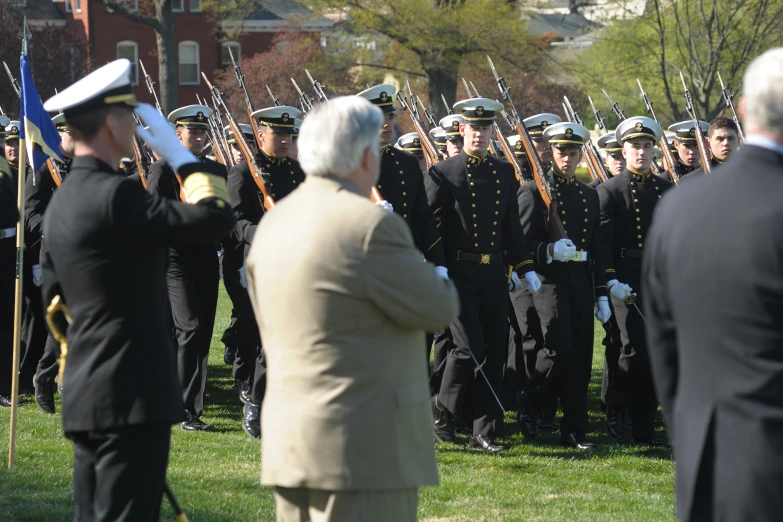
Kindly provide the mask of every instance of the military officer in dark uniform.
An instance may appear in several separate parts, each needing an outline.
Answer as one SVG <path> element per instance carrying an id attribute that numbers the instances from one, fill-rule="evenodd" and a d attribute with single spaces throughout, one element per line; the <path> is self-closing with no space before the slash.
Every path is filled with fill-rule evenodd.
<path id="1" fill-rule="evenodd" d="M 460 132 L 460 125 L 463 123 L 462 116 L 458 114 L 451 114 L 439 120 L 439 127 L 445 131 L 445 139 L 446 143 L 447 157 L 452 157 L 460 154 L 464 145 L 464 141 L 461 133 Z"/>
<path id="2" fill-rule="evenodd" d="M 419 164 L 419 167 L 422 172 L 426 171 L 426 164 L 420 139 L 417 132 L 412 132 L 403 135 L 396 141 L 395 148 L 397 149 L 410 154 L 416 158 Z"/>
<path id="3" fill-rule="evenodd" d="M 208 239 L 197 245 L 177 246 L 170 247 L 167 280 L 168 293 L 177 345 L 178 372 L 185 408 L 185 421 L 181 423 L 181 428 L 187 431 L 205 431 L 212 427 L 202 421 L 207 373 L 207 363 L 215 318 L 218 295 L 219 273 L 218 246 L 213 240 Z M 183 145 L 198 158 L 201 154 L 206 143 L 209 126 L 208 119 L 214 112 L 207 105 L 189 105 L 169 113 L 168 120 L 176 126 L 176 134 Z M 147 177 L 147 191 L 157 196 L 176 201 L 186 201 L 187 195 L 171 166 L 163 158 L 152 165 Z M 202 162 L 209 164 L 211 170 L 218 173 L 225 178 L 225 167 L 203 157 Z"/>
<path id="4" fill-rule="evenodd" d="M 166 286 L 167 244 L 196 245 L 225 236 L 234 224 L 224 180 L 214 165 L 201 162 L 180 144 L 173 130 L 151 105 L 138 106 L 135 113 L 150 129 L 139 131 L 144 140 L 181 176 L 190 204 L 154 196 L 116 170 L 121 157 L 132 154 L 132 136 L 137 129 L 131 112 L 136 104 L 131 85 L 131 63 L 123 58 L 102 67 L 44 103 L 47 111 L 63 110 L 75 143 L 74 159 L 67 180 L 52 196 L 44 223 L 43 293 L 46 304 L 59 296 L 69 308 L 72 321 L 67 331 L 68 351 L 63 380 L 62 422 L 64 431 L 74 444 L 74 520 L 140 521 L 158 519 L 168 459 L 171 425 L 184 419 L 182 396 L 176 377 L 176 360 L 168 329 Z"/>
<path id="5" fill-rule="evenodd" d="M 44 215 L 54 192 L 67 176 L 71 167 L 74 150 L 74 146 L 64 114 L 59 114 L 52 119 L 60 136 L 60 151 L 64 161 L 63 163 L 53 159 L 37 171 L 34 177 L 28 177 L 25 190 L 26 198 L 25 216 L 26 220 L 26 241 L 37 244 L 34 249 L 40 259 L 45 241 L 42 237 Z M 44 412 L 51 414 L 55 413 L 54 391 L 55 387 L 54 381 L 59 369 L 60 345 L 49 331 L 46 338 L 44 351 L 37 364 L 34 380 L 36 405 Z M 43 312 L 43 303 L 39 301 L 39 309 Z"/>
<path id="6" fill-rule="evenodd" d="M 297 161 L 287 156 L 295 125 L 295 119 L 302 112 L 291 106 L 276 106 L 255 111 L 251 116 L 258 122 L 258 135 L 256 139 L 261 146 L 256 157 L 257 166 L 269 177 L 266 189 L 274 201 L 280 201 L 298 187 L 305 180 L 305 175 Z M 255 340 L 248 337 L 248 342 L 238 346 L 234 366 L 234 377 L 236 381 L 249 383 L 250 392 L 241 397 L 245 386 L 239 385 L 240 399 L 247 400 L 244 407 L 243 429 L 250 437 L 260 437 L 260 415 L 266 384 L 266 365 L 263 350 Z M 228 184 L 237 223 L 236 236 L 243 247 L 245 256 L 251 243 L 259 222 L 264 213 L 263 196 L 247 162 L 243 161 L 230 170 Z M 254 320 L 252 308 L 243 309 L 242 314 L 249 314 L 249 320 Z"/>
<path id="7" fill-rule="evenodd" d="M 692 120 L 687 120 L 669 126 L 669 130 L 675 133 L 675 137 L 672 144 L 677 150 L 677 159 L 676 172 L 680 178 L 688 175 L 700 167 L 700 158 L 695 129 L 694 124 Z M 709 126 L 707 122 L 698 121 L 702 131 L 706 136 Z"/>
<path id="8" fill-rule="evenodd" d="M 429 131 L 429 134 L 437 148 L 440 160 L 448 158 L 447 147 L 446 135 L 446 131 L 439 127 L 435 127 Z"/>
<path id="9" fill-rule="evenodd" d="M 607 173 L 611 178 L 619 175 L 625 170 L 626 162 L 622 152 L 623 148 L 616 138 L 615 132 L 611 132 L 601 136 L 597 141 L 596 146 L 605 153 L 603 158 Z M 594 181 L 590 185 L 595 187 L 599 184 Z"/>
<path id="10" fill-rule="evenodd" d="M 4 156 L 0 156 L 0 407 L 10 407 L 11 385 L 13 353 L 13 346 L 16 266 L 15 260 L 16 256 L 16 225 L 20 219 L 17 204 L 17 180 Z M 2 130 L 4 135 L 4 126 Z"/>
<path id="11" fill-rule="evenodd" d="M 597 186 L 601 212 L 601 233 L 607 253 L 605 266 L 607 283 L 622 342 L 615 373 L 609 376 L 605 398 L 607 404 L 606 423 L 608 434 L 617 441 L 625 441 L 623 410 L 630 405 L 632 417 L 632 437 L 638 442 L 653 445 L 666 445 L 667 441 L 654 438 L 654 422 L 657 404 L 651 377 L 641 302 L 635 298 L 640 288 L 641 262 L 646 237 L 652 222 L 653 211 L 665 192 L 674 185 L 650 173 L 650 167 L 654 153 L 654 144 L 660 141 L 662 130 L 654 120 L 641 116 L 627 119 L 618 126 L 615 132 L 627 162 L 624 172 Z"/>
<path id="12" fill-rule="evenodd" d="M 535 294 L 540 286 L 519 220 L 516 194 L 518 185 L 512 165 L 487 155 L 495 114 L 504 107 L 499 102 L 481 97 L 456 103 L 453 110 L 464 118 L 460 130 L 464 140 L 464 150 L 458 155 L 432 166 L 426 179 L 427 195 L 442 237 L 449 273 L 460 294 L 461 310 L 459 318 L 450 326 L 455 348 L 448 353 L 439 393 L 432 398 L 435 437 L 442 442 L 454 442 L 455 416 L 461 416 L 469 389 L 472 401 L 472 433 L 470 445 L 483 451 L 498 452 L 505 449 L 492 441 L 502 427 L 502 412 L 496 401 L 507 344 L 508 292 L 525 286 L 519 275 Z M 483 369 L 483 374 L 478 372 L 473 357 Z M 485 375 L 493 389 L 484 380 Z"/>
<path id="13" fill-rule="evenodd" d="M 521 225 L 535 255 L 536 269 L 542 282 L 541 290 L 532 296 L 533 310 L 528 307 L 530 298 L 516 300 L 516 295 L 530 292 L 523 291 L 511 295 L 518 321 L 525 323 L 528 316 L 537 313 L 541 325 L 544 342 L 540 344 L 526 337 L 522 352 L 525 379 L 519 396 L 518 419 L 526 437 L 535 437 L 538 427 L 537 410 L 538 395 L 548 380 L 556 375 L 563 409 L 561 428 L 561 442 L 565 445 L 584 450 L 592 450 L 594 445 L 586 441 L 587 423 L 587 391 L 591 374 L 594 330 L 593 311 L 597 308 L 596 316 L 604 324 L 611 315 L 609 306 L 603 264 L 604 255 L 600 235 L 599 203 L 597 194 L 593 188 L 575 178 L 575 171 L 582 157 L 581 148 L 590 137 L 588 129 L 573 123 L 558 123 L 547 127 L 541 137 L 552 145 L 553 157 L 552 170 L 546 174 L 552 190 L 551 195 L 567 236 L 553 235 L 548 226 L 548 210 L 535 183 L 526 183 L 519 188 L 518 194 Z"/>
<path id="14" fill-rule="evenodd" d="M 733 154 L 739 149 L 739 139 L 737 125 L 731 118 L 721 116 L 711 121 L 708 128 L 707 135 L 707 141 L 711 155 L 711 167 L 714 168 L 722 164 Z M 705 173 L 701 166 L 691 174 L 696 175 Z"/>

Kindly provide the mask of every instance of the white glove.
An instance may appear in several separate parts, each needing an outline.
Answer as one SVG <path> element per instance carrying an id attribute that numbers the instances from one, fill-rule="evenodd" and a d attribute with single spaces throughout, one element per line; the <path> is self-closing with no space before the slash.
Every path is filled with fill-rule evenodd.
<path id="1" fill-rule="evenodd" d="M 137 126 L 136 132 L 150 147 L 176 171 L 185 164 L 198 162 L 196 156 L 182 145 L 177 137 L 176 133 L 171 127 L 166 119 L 151 105 L 143 103 L 137 106 L 134 111 L 141 121 L 147 128 Z"/>
<path id="2" fill-rule="evenodd" d="M 513 293 L 523 289 L 527 287 L 527 282 L 523 282 L 519 277 L 516 272 L 512 272 L 511 277 L 511 281 L 509 287 L 509 293 Z"/>
<path id="3" fill-rule="evenodd" d="M 246 281 L 244 266 L 242 266 L 239 270 L 239 280 L 240 284 L 243 288 L 247 289 L 247 279 Z"/>
<path id="4" fill-rule="evenodd" d="M 448 273 L 448 269 L 446 267 L 442 266 L 436 266 L 435 269 L 438 276 L 445 280 L 449 279 Z"/>
<path id="5" fill-rule="evenodd" d="M 390 212 L 393 212 L 393 208 L 392 204 L 385 200 L 381 200 L 376 202 L 376 206 L 377 205 L 386 210 Z"/>
<path id="6" fill-rule="evenodd" d="M 595 316 L 602 324 L 608 322 L 611 316 L 611 312 L 608 301 L 608 297 L 604 296 L 600 296 L 597 300 L 596 305 L 596 309 Z"/>
<path id="7" fill-rule="evenodd" d="M 36 287 L 40 287 L 43 281 L 42 276 L 41 268 L 40 264 L 36 264 L 32 266 L 33 282 Z"/>
<path id="8" fill-rule="evenodd" d="M 566 238 L 563 238 L 554 243 L 553 253 L 552 258 L 556 261 L 564 262 L 571 259 L 576 252 L 576 248 L 572 241 Z"/>
<path id="9" fill-rule="evenodd" d="M 537 275 L 534 271 L 530 271 L 525 273 L 525 279 L 527 283 L 529 291 L 534 294 L 541 288 L 541 284 L 540 280 Z"/>
<path id="10" fill-rule="evenodd" d="M 620 301 L 625 301 L 631 296 L 633 291 L 631 287 L 625 284 L 619 282 L 619 281 L 615 279 L 609 281 L 607 285 L 610 291 L 612 297 Z"/>

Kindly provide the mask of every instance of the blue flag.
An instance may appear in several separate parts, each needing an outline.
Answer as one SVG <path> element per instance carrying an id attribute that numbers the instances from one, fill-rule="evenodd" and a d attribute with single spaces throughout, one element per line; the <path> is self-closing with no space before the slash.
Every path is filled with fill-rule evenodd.
<path id="1" fill-rule="evenodd" d="M 59 146 L 61 141 L 60 135 L 50 117 L 44 108 L 33 81 L 26 55 L 22 55 L 20 61 L 21 76 L 20 139 L 25 139 L 28 161 L 36 172 L 44 165 L 48 158 L 55 158 L 64 161 L 61 155 Z"/>

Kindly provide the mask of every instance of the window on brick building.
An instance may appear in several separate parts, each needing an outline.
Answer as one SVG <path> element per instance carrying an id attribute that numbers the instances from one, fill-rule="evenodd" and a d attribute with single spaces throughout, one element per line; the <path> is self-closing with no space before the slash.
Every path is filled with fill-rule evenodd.
<path id="1" fill-rule="evenodd" d="M 201 12 L 202 10 L 202 0 L 190 0 L 190 11 L 193 12 Z"/>
<path id="2" fill-rule="evenodd" d="M 65 0 L 65 12 L 67 13 L 71 13 L 72 11 L 71 4 L 71 0 Z"/>
<path id="3" fill-rule="evenodd" d="M 122 41 L 117 44 L 117 59 L 124 58 L 128 59 L 132 65 L 131 73 L 132 85 L 138 85 L 138 48 L 136 43 L 131 41 Z"/>
<path id="4" fill-rule="evenodd" d="M 81 12 L 81 0 L 72 0 L 73 2 L 73 8 L 74 12 L 79 13 Z"/>
<path id="5" fill-rule="evenodd" d="M 180 85 L 200 85 L 200 79 L 199 46 L 197 42 L 189 41 L 179 43 L 179 81 Z"/>
<path id="6" fill-rule="evenodd" d="M 221 47 L 221 66 L 228 66 L 232 65 L 231 58 L 229 51 L 230 50 L 238 64 L 240 63 L 241 55 L 241 44 L 237 42 L 232 41 L 223 43 Z"/>
<path id="7" fill-rule="evenodd" d="M 184 0 L 172 0 L 171 3 L 172 8 L 172 12 L 184 12 Z"/>

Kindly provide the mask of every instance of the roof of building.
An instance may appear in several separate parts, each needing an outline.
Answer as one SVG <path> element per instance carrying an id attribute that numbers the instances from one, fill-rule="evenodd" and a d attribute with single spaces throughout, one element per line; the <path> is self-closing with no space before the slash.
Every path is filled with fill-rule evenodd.
<path id="1" fill-rule="evenodd" d="M 560 14 L 535 13 L 529 15 L 528 19 L 529 23 L 529 31 L 536 37 L 549 33 L 554 34 L 564 39 L 572 39 L 584 36 L 584 35 L 601 27 L 601 25 L 592 22 L 580 13 Z"/>
<path id="2" fill-rule="evenodd" d="M 325 29 L 332 26 L 333 22 L 318 14 L 314 13 L 294 0 L 257 0 L 255 9 L 238 21 L 227 20 L 223 22 L 223 27 L 232 26 L 240 22 L 246 29 L 259 28 L 268 28 L 293 25 L 311 29 Z"/>
<path id="3" fill-rule="evenodd" d="M 27 0 L 25 6 L 16 7 L 28 17 L 28 22 L 45 21 L 50 21 L 55 22 L 60 21 L 65 22 L 65 17 L 58 7 L 57 3 L 50 0 Z"/>

